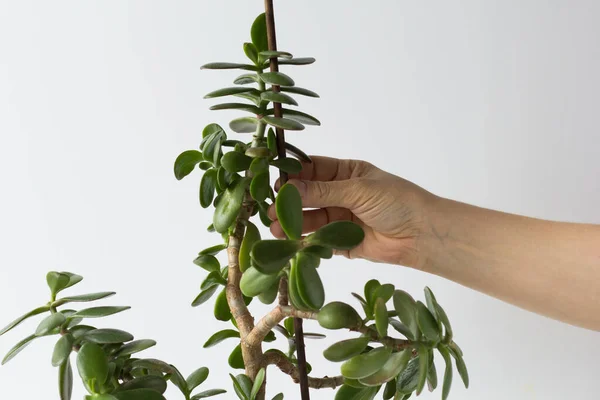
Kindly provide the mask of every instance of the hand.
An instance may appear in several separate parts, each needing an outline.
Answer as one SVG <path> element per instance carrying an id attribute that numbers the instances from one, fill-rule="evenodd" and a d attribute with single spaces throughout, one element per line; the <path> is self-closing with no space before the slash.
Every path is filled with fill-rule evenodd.
<path id="1" fill-rule="evenodd" d="M 303 163 L 303 169 L 300 174 L 290 176 L 290 183 L 297 187 L 301 195 L 304 208 L 313 208 L 304 212 L 303 234 L 310 233 L 331 222 L 341 220 L 351 220 L 361 225 L 365 232 L 365 239 L 359 246 L 349 251 L 336 252 L 350 258 L 363 258 L 371 261 L 397 264 L 419 268 L 421 263 L 419 253 L 419 243 L 424 231 L 426 205 L 435 198 L 433 194 L 406 180 L 381 170 L 368 162 L 353 160 L 342 160 L 331 158 L 314 156 L 311 163 Z M 275 221 L 271 226 L 271 231 L 275 237 L 284 238 L 285 234 L 276 219 L 275 207 L 271 205 L 268 216 Z"/>

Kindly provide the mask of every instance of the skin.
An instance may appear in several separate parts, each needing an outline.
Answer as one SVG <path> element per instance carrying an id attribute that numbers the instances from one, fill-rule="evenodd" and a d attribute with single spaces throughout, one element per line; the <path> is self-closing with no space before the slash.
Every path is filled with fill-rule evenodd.
<path id="1" fill-rule="evenodd" d="M 485 209 L 439 197 L 408 181 L 384 171 L 364 161 L 338 159 L 314 156 L 312 164 L 304 163 L 301 174 L 290 176 L 290 183 L 299 188 L 305 210 L 303 233 L 309 233 L 332 221 L 351 220 L 360 224 L 365 231 L 365 240 L 355 249 L 338 253 L 350 258 L 363 258 L 371 261 L 405 266 L 438 275 L 528 310 L 577 326 L 600 331 L 600 225 L 547 221 Z M 271 207 L 268 214 L 274 221 L 270 229 L 276 237 L 284 238 L 284 234 L 276 218 L 275 208 Z"/>

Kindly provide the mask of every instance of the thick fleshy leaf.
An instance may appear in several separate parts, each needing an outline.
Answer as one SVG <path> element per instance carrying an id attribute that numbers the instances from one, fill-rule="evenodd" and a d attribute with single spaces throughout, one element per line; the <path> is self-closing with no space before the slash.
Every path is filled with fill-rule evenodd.
<path id="1" fill-rule="evenodd" d="M 322 259 L 331 259 L 333 255 L 333 251 L 331 248 L 318 245 L 311 245 L 302 249 L 302 253 L 313 255 Z"/>
<path id="2" fill-rule="evenodd" d="M 377 331 L 380 337 L 384 337 L 387 336 L 389 321 L 387 309 L 383 298 L 377 298 L 375 304 L 374 313 Z"/>
<path id="3" fill-rule="evenodd" d="M 220 271 L 220 264 L 218 260 L 214 256 L 206 254 L 202 254 L 197 257 L 194 261 L 194 263 L 209 272 Z"/>
<path id="4" fill-rule="evenodd" d="M 47 283 L 53 297 L 59 292 L 67 287 L 69 283 L 69 276 L 65 274 L 54 271 L 50 271 L 46 277 Z"/>
<path id="5" fill-rule="evenodd" d="M 84 334 L 84 339 L 95 343 L 102 344 L 107 344 L 122 343 L 131 341 L 135 338 L 131 333 L 124 331 L 116 329 L 106 329 L 97 329 L 89 331 Z"/>
<path id="6" fill-rule="evenodd" d="M 226 295 L 226 291 L 224 288 L 219 294 L 216 299 L 214 307 L 214 315 L 217 320 L 224 321 L 228 321 L 231 317 L 231 312 L 228 305 Z"/>
<path id="7" fill-rule="evenodd" d="M 87 318 L 96 318 L 103 317 L 111 315 L 125 311 L 130 309 L 132 307 L 126 306 L 102 306 L 100 307 L 95 307 L 81 310 L 76 312 L 72 317 Z"/>
<path id="8" fill-rule="evenodd" d="M 207 378 L 209 374 L 209 369 L 205 367 L 201 367 L 188 376 L 186 380 L 188 387 L 190 392 L 203 383 Z"/>
<path id="9" fill-rule="evenodd" d="M 215 396 L 217 395 L 226 393 L 227 391 L 223 389 L 210 389 L 205 391 L 204 391 L 192 396 L 190 400 L 198 400 L 206 398 Z"/>
<path id="10" fill-rule="evenodd" d="M 259 215 L 261 222 L 265 227 L 269 227 L 272 223 L 272 221 L 268 215 L 267 211 L 269 207 L 269 204 L 265 201 L 263 202 L 257 202 L 257 206 L 259 210 Z"/>
<path id="11" fill-rule="evenodd" d="M 3 359 L 1 365 L 3 365 L 10 361 L 12 359 L 26 347 L 35 339 L 39 337 L 34 334 L 27 337 L 22 340 L 10 349 Z"/>
<path id="12" fill-rule="evenodd" d="M 385 400 L 389 400 L 393 398 L 396 392 L 396 383 L 395 379 L 388 381 L 384 389 L 383 395 L 383 399 Z"/>
<path id="13" fill-rule="evenodd" d="M 374 299 L 378 299 L 379 298 L 383 299 L 384 303 L 387 303 L 392 297 L 393 296 L 395 287 L 391 284 L 383 284 L 376 288 L 376 289 L 374 293 Z"/>
<path id="14" fill-rule="evenodd" d="M 173 373 L 173 369 L 170 365 L 163 361 L 156 359 L 139 359 L 132 362 L 130 366 L 131 370 L 140 369 L 145 369 L 158 371 L 165 374 L 169 374 Z"/>
<path id="15" fill-rule="evenodd" d="M 294 120 L 304 125 L 313 125 L 317 126 L 321 125 L 320 121 L 316 118 L 310 115 L 300 111 L 287 109 L 282 109 L 283 117 L 289 119 Z M 267 115 L 274 115 L 274 109 L 267 110 Z"/>
<path id="16" fill-rule="evenodd" d="M 436 342 L 440 340 L 440 333 L 437 322 L 433 316 L 422 302 L 418 301 L 416 306 L 417 308 L 417 320 L 419 328 L 426 338 L 431 341 Z"/>
<path id="17" fill-rule="evenodd" d="M 227 280 L 222 275 L 220 271 L 211 271 L 207 276 L 201 284 L 200 290 L 205 290 L 216 285 L 221 285 L 225 286 L 227 284 Z"/>
<path id="18" fill-rule="evenodd" d="M 77 357 L 77 365 L 80 377 L 86 382 L 94 380 L 99 385 L 105 382 L 109 371 L 107 356 L 98 344 L 87 342 L 79 349 Z"/>
<path id="19" fill-rule="evenodd" d="M 139 340 L 136 340 L 123 345 L 118 351 L 115 355 L 115 357 L 120 357 L 129 355 L 141 352 L 156 345 L 156 341 L 149 339 L 143 339 Z"/>
<path id="20" fill-rule="evenodd" d="M 453 335 L 453 333 L 451 325 L 448 317 L 444 309 L 438 304 L 435 305 L 437 312 L 437 314 L 444 327 L 445 331 L 444 340 L 446 343 L 450 343 L 452 339 Z"/>
<path id="21" fill-rule="evenodd" d="M 221 160 L 221 164 L 225 170 L 233 173 L 248 170 L 251 164 L 253 159 L 244 154 L 235 151 L 231 151 L 223 155 Z"/>
<path id="22" fill-rule="evenodd" d="M 347 360 L 362 353 L 366 348 L 369 342 L 369 337 L 359 337 L 359 338 L 344 340 L 336 343 L 324 350 L 323 355 L 327 360 L 334 362 L 338 362 Z"/>
<path id="23" fill-rule="evenodd" d="M 231 368 L 238 369 L 244 369 L 244 363 L 242 355 L 241 345 L 239 343 L 230 354 L 230 355 L 228 359 L 228 363 Z"/>
<path id="24" fill-rule="evenodd" d="M 204 96 L 204 99 L 221 97 L 231 95 L 237 95 L 243 93 L 252 92 L 256 90 L 252 88 L 242 87 L 228 87 L 230 88 L 225 88 L 213 91 Z"/>
<path id="25" fill-rule="evenodd" d="M 251 251 L 251 256 L 255 263 L 255 266 L 258 271 L 267 274 L 274 274 L 279 272 L 297 252 L 302 246 L 301 242 L 296 240 L 262 240 L 255 243 Z"/>
<path id="26" fill-rule="evenodd" d="M 206 208 L 210 206 L 213 200 L 216 186 L 217 170 L 211 169 L 205 172 L 201 180 L 199 193 L 199 197 L 200 203 L 203 208 Z"/>
<path id="27" fill-rule="evenodd" d="M 249 147 L 245 152 L 246 155 L 254 158 L 252 164 L 251 162 L 250 171 L 254 173 L 264 172 L 268 167 L 268 163 L 266 158 L 271 156 L 269 149 L 265 147 Z"/>
<path id="28" fill-rule="evenodd" d="M 376 299 L 375 294 L 377 290 L 381 285 L 381 283 L 376 279 L 372 279 L 368 281 L 367 281 L 364 287 L 364 292 L 365 298 L 368 304 L 372 306 L 374 306 L 375 300 Z"/>
<path id="29" fill-rule="evenodd" d="M 261 236 L 258 227 L 248 220 L 245 233 L 240 247 L 239 256 L 239 265 L 241 272 L 244 272 L 251 267 L 251 257 L 250 253 L 254 244 L 260 240 Z"/>
<path id="30" fill-rule="evenodd" d="M 452 346 L 449 349 L 450 354 L 454 357 L 456 365 L 456 369 L 457 369 L 465 387 L 465 388 L 469 388 L 469 377 L 467 368 L 461 353 L 457 351 Z"/>
<path id="31" fill-rule="evenodd" d="M 257 201 L 261 202 L 267 199 L 269 195 L 270 191 L 270 176 L 268 170 L 259 173 L 253 177 L 250 187 L 250 191 L 252 198 Z"/>
<path id="32" fill-rule="evenodd" d="M 442 388 L 442 400 L 446 400 L 448 396 L 452 383 L 453 378 L 453 374 L 452 363 L 448 349 L 444 346 L 439 346 L 438 349 L 443 358 L 445 362 L 445 370 L 443 383 Z"/>
<path id="33" fill-rule="evenodd" d="M 271 162 L 271 164 L 281 170 L 290 174 L 298 174 L 302 170 L 302 166 L 300 162 L 293 158 L 281 158 L 283 159 L 278 159 Z"/>
<path id="34" fill-rule="evenodd" d="M 69 282 L 65 288 L 65 289 L 71 287 L 75 285 L 83 280 L 83 277 L 79 275 L 70 272 L 64 271 L 59 272 L 68 276 L 69 276 Z"/>
<path id="35" fill-rule="evenodd" d="M 197 164 L 201 162 L 203 159 L 202 153 L 196 150 L 189 150 L 185 151 L 178 156 L 174 164 L 174 173 L 177 180 L 181 180 L 182 179 L 193 171 Z"/>
<path id="36" fill-rule="evenodd" d="M 273 129 L 273 128 L 270 127 L 267 134 L 267 146 L 271 153 L 276 154 L 277 154 L 277 140 L 276 135 Z"/>
<path id="37" fill-rule="evenodd" d="M 266 372 L 264 368 L 261 368 L 257 374 L 254 381 L 251 392 L 251 396 L 250 397 L 251 399 L 255 399 L 264 381 Z"/>
<path id="38" fill-rule="evenodd" d="M 55 344 L 53 353 L 52 358 L 52 365 L 55 367 L 62 365 L 69 357 L 72 351 L 74 340 L 71 335 L 68 334 L 61 337 Z"/>
<path id="39" fill-rule="evenodd" d="M 324 306 L 319 312 L 317 316 L 317 320 L 321 326 L 327 329 L 331 329 L 354 328 L 360 326 L 362 322 L 362 320 L 354 308 L 347 304 L 342 302 L 331 302 Z"/>
<path id="40" fill-rule="evenodd" d="M 255 114 L 260 114 L 260 109 L 257 107 L 249 104 L 243 103 L 225 103 L 221 104 L 210 106 L 210 110 L 237 110 L 246 111 Z"/>
<path id="41" fill-rule="evenodd" d="M 443 329 L 442 322 L 438 315 L 437 308 L 438 303 L 433 293 L 430 288 L 426 286 L 424 290 L 426 300 L 426 304 L 431 314 L 432 314 L 438 325 L 438 331 L 441 333 Z"/>
<path id="42" fill-rule="evenodd" d="M 260 78 L 259 79 L 258 74 L 243 74 L 236 78 L 233 83 L 236 84 L 240 85 L 253 84 L 259 82 Z"/>
<path id="43" fill-rule="evenodd" d="M 217 290 L 218 286 L 213 286 L 203 291 L 196 297 L 192 303 L 192 307 L 196 307 L 202 304 L 208 300 L 210 299 L 215 292 Z"/>
<path id="44" fill-rule="evenodd" d="M 388 360 L 391 354 L 391 349 L 384 347 L 380 347 L 357 356 L 343 363 L 341 367 L 341 372 L 344 377 L 355 379 L 361 379 L 373 374 L 383 367 L 383 366 Z"/>
<path id="45" fill-rule="evenodd" d="M 434 361 L 434 355 L 433 350 L 429 349 L 429 366 L 427 376 L 427 383 L 429 391 L 433 391 L 437 388 L 438 382 L 437 373 Z"/>
<path id="46" fill-rule="evenodd" d="M 286 141 L 285 146 L 287 153 L 292 155 L 296 157 L 300 160 L 307 163 L 312 163 L 312 161 L 310 157 L 303 151 L 297 147 L 287 142 Z"/>
<path id="47" fill-rule="evenodd" d="M 170 380 L 186 397 L 189 395 L 189 391 L 187 385 L 187 383 L 185 379 L 178 369 L 174 366 L 170 365 L 173 371 L 172 372 L 170 376 Z"/>
<path id="48" fill-rule="evenodd" d="M 410 330 L 411 336 L 407 336 L 408 339 L 415 340 L 419 337 L 419 331 L 416 312 L 416 304 L 411 295 L 401 290 L 397 290 L 394 292 L 393 299 L 394 307 L 400 320 Z"/>
<path id="49" fill-rule="evenodd" d="M 223 341 L 229 338 L 239 338 L 240 336 L 239 332 L 235 330 L 227 329 L 229 330 L 223 330 L 219 331 L 214 334 L 207 340 L 203 346 L 204 348 L 208 348 L 214 346 Z"/>
<path id="50" fill-rule="evenodd" d="M 236 97 L 239 97 L 250 101 L 253 102 L 256 106 L 260 106 L 262 102 L 261 96 L 259 91 L 251 88 L 252 90 L 245 92 L 235 94 Z"/>
<path id="51" fill-rule="evenodd" d="M 234 63 L 224 62 L 212 62 L 214 63 L 209 63 L 202 66 L 201 65 L 201 69 L 219 70 L 230 69 L 237 69 L 255 71 L 259 69 L 256 66 L 247 64 Z"/>
<path id="52" fill-rule="evenodd" d="M 279 65 L 306 65 L 314 63 L 316 61 L 314 58 L 310 57 L 304 57 L 302 58 L 283 59 L 279 60 Z"/>
<path id="53" fill-rule="evenodd" d="M 277 298 L 279 285 L 279 278 L 277 278 L 273 284 L 266 290 L 262 292 L 258 295 L 258 299 L 264 304 L 272 304 L 275 300 Z"/>
<path id="54" fill-rule="evenodd" d="M 250 267 L 244 272 L 240 281 L 240 289 L 245 296 L 254 297 L 268 290 L 279 278 L 277 274 L 265 274 L 260 272 L 254 267 Z"/>
<path id="55" fill-rule="evenodd" d="M 403 351 L 392 354 L 383 366 L 373 374 L 359 380 L 360 383 L 367 386 L 378 386 L 383 384 L 392 380 L 405 369 L 411 358 L 412 354 L 411 350 L 403 350 Z"/>
<path id="56" fill-rule="evenodd" d="M 75 302 L 88 302 L 95 301 L 109 297 L 116 294 L 115 292 L 99 292 L 97 293 L 93 293 L 81 295 L 65 297 L 57 300 L 54 304 L 57 307 L 64 304 Z"/>
<path id="57" fill-rule="evenodd" d="M 418 383 L 419 373 L 419 358 L 417 357 L 409 361 L 408 366 L 400 374 L 397 379 L 397 385 L 396 389 L 398 393 L 405 394 L 411 394 L 416 388 Z"/>
<path id="58" fill-rule="evenodd" d="M 280 189 L 276 199 L 276 211 L 279 222 L 283 230 L 290 239 L 297 240 L 301 239 L 302 233 L 303 220 L 302 201 L 298 189 L 293 185 L 286 183 Z"/>
<path id="59" fill-rule="evenodd" d="M 428 349 L 423 345 L 418 345 L 419 363 L 419 374 L 417 386 L 416 391 L 416 395 L 419 395 L 422 391 L 425 385 L 427 379 L 428 371 L 430 363 L 430 359 L 429 357 L 430 353 Z"/>
<path id="60" fill-rule="evenodd" d="M 72 395 L 73 383 L 73 374 L 71 364 L 72 363 L 68 360 L 59 366 L 59 394 L 60 400 L 71 400 Z"/>
<path id="61" fill-rule="evenodd" d="M 167 387 L 167 383 L 164 378 L 157 376 L 148 375 L 144 376 L 138 377 L 125 383 L 120 386 L 120 391 L 130 391 L 140 389 L 149 389 L 162 394 L 166 391 Z"/>
<path id="62" fill-rule="evenodd" d="M 244 52 L 249 59 L 254 63 L 257 64 L 259 60 L 258 59 L 258 54 L 259 54 L 258 50 L 254 44 L 252 43 L 247 43 L 247 42 L 243 44 L 243 48 Z"/>
<path id="63" fill-rule="evenodd" d="M 199 252 L 199 255 L 216 255 L 227 248 L 227 245 L 223 244 L 219 244 L 207 248 Z"/>
<path id="64" fill-rule="evenodd" d="M 262 92 L 260 96 L 263 101 L 267 101 L 271 102 L 292 105 L 298 105 L 296 100 L 290 96 L 284 93 L 269 91 L 265 91 L 267 92 Z"/>
<path id="65" fill-rule="evenodd" d="M 286 74 L 279 72 L 268 72 L 259 74 L 260 79 L 264 82 L 268 84 L 274 85 L 289 86 L 294 86 L 295 84 L 294 80 Z"/>
<path id="66" fill-rule="evenodd" d="M 323 226 L 311 235 L 306 238 L 307 242 L 311 244 L 316 244 L 333 248 L 339 250 L 349 250 L 359 245 L 364 240 L 364 231 L 360 226 L 350 221 L 336 221 Z"/>
<path id="67" fill-rule="evenodd" d="M 42 306 L 31 311 L 21 316 L 10 323 L 1 330 L 0 331 L 0 336 L 1 336 L 14 328 L 30 317 L 46 312 L 50 310 L 50 306 Z"/>
<path id="68" fill-rule="evenodd" d="M 319 98 L 320 96 L 316 93 L 313 91 L 303 88 L 292 86 L 294 87 L 280 87 L 281 92 L 285 92 L 303 95 L 308 97 Z"/>
<path id="69" fill-rule="evenodd" d="M 256 131 L 259 121 L 256 117 L 243 117 L 232 120 L 229 124 L 230 128 L 237 133 L 252 133 Z"/>
<path id="70" fill-rule="evenodd" d="M 40 322 L 35 332 L 36 336 L 42 336 L 46 335 L 56 328 L 62 325 L 66 320 L 65 315 L 59 312 L 60 313 L 55 313 L 48 316 Z"/>
<path id="71" fill-rule="evenodd" d="M 123 392 L 114 393 L 114 397 L 119 400 L 165 400 L 162 394 L 151 389 L 137 389 Z"/>
<path id="72" fill-rule="evenodd" d="M 298 293 L 305 304 L 312 310 L 318 310 L 323 306 L 325 299 L 325 291 L 318 272 L 309 257 L 301 257 L 295 261 L 295 264 L 297 280 L 296 284 L 298 288 Z"/>
<path id="73" fill-rule="evenodd" d="M 264 59 L 275 58 L 292 59 L 293 57 L 291 53 L 282 51 L 262 51 L 258 54 Z"/>
<path id="74" fill-rule="evenodd" d="M 415 337 L 414 336 L 414 334 L 407 326 L 395 319 L 390 319 L 389 322 L 392 327 L 407 338 Z"/>
<path id="75" fill-rule="evenodd" d="M 291 264 L 289 273 L 288 286 L 288 293 L 290 302 L 292 306 L 299 310 L 303 311 L 307 311 L 312 309 L 305 302 L 299 292 L 298 283 L 298 269 L 295 260 L 291 260 Z"/>
<path id="76" fill-rule="evenodd" d="M 74 338 L 76 340 L 77 340 L 82 337 L 86 333 L 92 330 L 95 330 L 96 328 L 92 326 L 84 325 L 77 325 L 69 329 L 69 331 Z"/>
<path id="77" fill-rule="evenodd" d="M 250 178 L 243 178 L 234 183 L 224 191 L 222 199 L 218 203 L 213 216 L 213 223 L 216 231 L 220 233 L 225 233 L 234 222 L 238 215 L 240 210 L 245 192 L 250 182 Z"/>
<path id="78" fill-rule="evenodd" d="M 265 13 L 261 13 L 255 20 L 251 28 L 251 39 L 258 52 L 267 51 L 269 50 L 268 43 L 266 17 Z"/>
<path id="79" fill-rule="evenodd" d="M 362 387 L 358 388 L 345 384 L 340 387 L 336 393 L 335 400 L 370 400 L 374 399 L 378 391 L 378 387 Z"/>

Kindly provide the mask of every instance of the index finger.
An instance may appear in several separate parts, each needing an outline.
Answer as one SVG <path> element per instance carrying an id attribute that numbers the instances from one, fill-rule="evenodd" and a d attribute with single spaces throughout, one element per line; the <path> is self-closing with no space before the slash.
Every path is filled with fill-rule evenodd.
<path id="1" fill-rule="evenodd" d="M 312 163 L 302 162 L 302 171 L 298 174 L 290 175 L 290 178 L 303 180 L 320 181 L 334 181 L 350 179 L 360 173 L 358 166 L 362 162 L 355 160 L 340 159 L 320 156 L 311 156 Z"/>

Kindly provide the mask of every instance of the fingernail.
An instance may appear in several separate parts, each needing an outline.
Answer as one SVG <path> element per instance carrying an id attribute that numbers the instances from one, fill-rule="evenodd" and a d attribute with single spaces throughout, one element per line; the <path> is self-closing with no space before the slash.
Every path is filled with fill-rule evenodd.
<path id="1" fill-rule="evenodd" d="M 301 197 L 304 198 L 306 194 L 307 190 L 307 186 L 305 182 L 300 180 L 292 180 L 288 182 L 293 185 L 297 188 L 299 192 Z"/>

